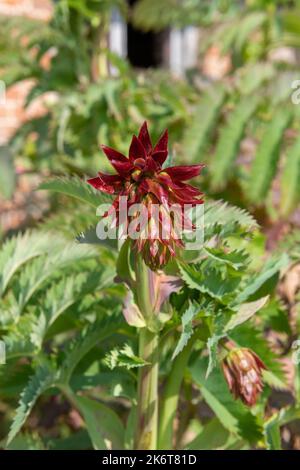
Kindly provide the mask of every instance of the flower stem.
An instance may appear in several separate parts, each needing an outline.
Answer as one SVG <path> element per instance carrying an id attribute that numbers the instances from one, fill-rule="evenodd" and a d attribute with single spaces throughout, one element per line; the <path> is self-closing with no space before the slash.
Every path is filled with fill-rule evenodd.
<path id="1" fill-rule="evenodd" d="M 158 335 L 145 328 L 140 330 L 140 357 L 151 364 L 142 367 L 139 372 L 138 393 L 138 410 L 136 434 L 136 440 L 135 449 L 140 450 L 157 450 L 157 436 L 158 414 Z"/>
<path id="2" fill-rule="evenodd" d="M 173 422 L 176 414 L 179 397 L 179 394 L 186 367 L 197 335 L 194 335 L 184 349 L 178 355 L 174 361 L 172 368 L 167 381 L 165 385 L 160 412 L 160 420 L 159 431 L 158 448 L 161 449 L 168 450 L 172 449 L 173 431 Z"/>
<path id="3" fill-rule="evenodd" d="M 137 419 L 135 441 L 135 449 L 140 450 L 157 450 L 157 444 L 158 406 L 158 370 L 159 366 L 158 343 L 158 334 L 145 327 L 140 329 L 139 346 L 139 356 L 147 362 L 148 364 L 140 368 L 138 380 L 138 392 Z M 152 314 L 152 310 L 153 300 L 151 303 L 151 271 L 147 268 L 142 259 L 138 259 L 136 263 L 136 277 L 137 299 L 139 307 L 145 319 L 149 319 Z"/>

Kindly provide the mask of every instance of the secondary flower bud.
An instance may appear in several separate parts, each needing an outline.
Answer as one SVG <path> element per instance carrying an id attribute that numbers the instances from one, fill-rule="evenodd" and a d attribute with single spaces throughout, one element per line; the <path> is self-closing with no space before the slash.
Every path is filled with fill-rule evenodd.
<path id="1" fill-rule="evenodd" d="M 222 363 L 223 372 L 231 393 L 232 393 L 235 399 L 239 398 L 248 406 L 253 406 L 257 401 L 259 395 L 263 389 L 262 376 L 262 370 L 266 368 L 260 358 L 251 350 L 247 348 L 233 348 L 226 356 Z"/>

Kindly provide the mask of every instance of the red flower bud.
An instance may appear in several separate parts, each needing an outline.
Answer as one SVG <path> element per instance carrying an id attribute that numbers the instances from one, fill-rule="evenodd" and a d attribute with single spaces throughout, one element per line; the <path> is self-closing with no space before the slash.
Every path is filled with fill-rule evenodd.
<path id="1" fill-rule="evenodd" d="M 223 372 L 231 393 L 232 393 L 235 399 L 239 398 L 248 406 L 253 406 L 257 401 L 259 395 L 263 389 L 262 376 L 262 370 L 266 368 L 262 361 L 254 352 L 247 348 L 233 348 L 226 356 L 222 363 Z"/>

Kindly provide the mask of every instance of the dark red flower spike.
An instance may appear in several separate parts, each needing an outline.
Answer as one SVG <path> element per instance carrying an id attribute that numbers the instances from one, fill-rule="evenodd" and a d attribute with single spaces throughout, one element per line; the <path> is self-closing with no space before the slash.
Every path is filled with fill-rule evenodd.
<path id="1" fill-rule="evenodd" d="M 114 149 L 103 145 L 102 149 L 117 173 L 116 175 L 106 175 L 100 172 L 97 177 L 89 179 L 88 183 L 98 190 L 107 193 L 117 195 L 112 205 L 119 213 L 119 196 L 127 196 L 129 208 L 133 203 L 142 203 L 146 208 L 149 214 L 147 222 L 148 230 L 153 222 L 151 210 L 155 204 L 159 209 L 159 219 L 156 238 L 145 238 L 141 236 L 133 242 L 134 248 L 141 253 L 146 264 L 153 270 L 163 267 L 176 252 L 176 248 L 184 247 L 182 240 L 175 236 L 177 232 L 171 213 L 170 215 L 171 237 L 165 240 L 161 235 L 161 230 L 165 225 L 164 215 L 168 214 L 172 205 L 178 205 L 183 208 L 185 204 L 192 206 L 203 203 L 202 194 L 198 189 L 184 182 L 199 175 L 204 165 L 175 166 L 162 169 L 168 155 L 168 130 L 163 133 L 153 148 L 146 121 L 144 122 L 137 137 L 133 136 L 129 151 L 129 158 Z M 190 228 L 194 227 L 184 214 L 182 220 L 186 221 Z M 133 217 L 128 217 L 127 222 L 131 222 Z"/>

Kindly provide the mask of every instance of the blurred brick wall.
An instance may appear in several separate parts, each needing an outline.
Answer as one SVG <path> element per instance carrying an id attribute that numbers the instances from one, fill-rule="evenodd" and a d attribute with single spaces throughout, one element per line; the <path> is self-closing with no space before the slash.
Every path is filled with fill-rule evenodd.
<path id="1" fill-rule="evenodd" d="M 46 21 L 51 17 L 52 7 L 50 0 L 0 0 L 0 15 L 19 16 L 26 16 L 35 19 Z"/>
<path id="2" fill-rule="evenodd" d="M 5 102 L 0 105 L 0 145 L 5 144 L 19 126 L 27 120 L 43 112 L 44 108 L 42 100 L 36 100 L 28 109 L 24 110 L 24 103 L 27 95 L 34 83 L 29 80 L 17 83 L 6 90 Z M 0 16 L 24 16 L 43 21 L 47 21 L 51 18 L 52 10 L 52 4 L 50 0 L 0 0 Z"/>

